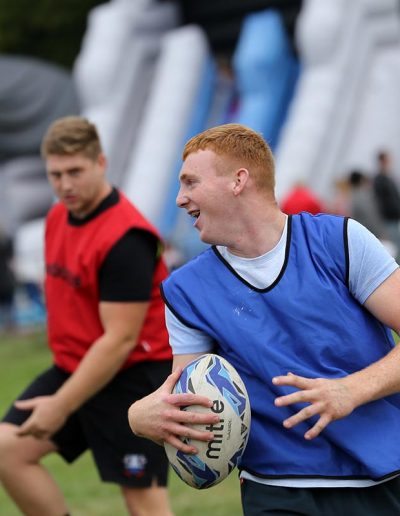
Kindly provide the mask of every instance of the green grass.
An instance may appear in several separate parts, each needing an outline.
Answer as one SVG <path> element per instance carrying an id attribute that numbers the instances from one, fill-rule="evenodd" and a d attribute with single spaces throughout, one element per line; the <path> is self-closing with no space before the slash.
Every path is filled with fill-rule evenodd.
<path id="1" fill-rule="evenodd" d="M 44 463 L 52 473 L 62 488 L 73 516 L 123 516 L 127 515 L 117 486 L 103 483 L 98 478 L 90 453 L 86 453 L 72 465 L 67 465 L 56 455 L 45 458 Z M 9 337 L 0 334 L 0 414 L 2 415 L 12 401 L 34 376 L 50 364 L 51 357 L 46 345 L 44 333 L 37 332 L 30 335 Z M 233 472 L 224 482 L 208 490 L 198 491 L 186 485 L 171 470 L 169 487 L 172 505 L 175 516 L 203 516 L 208 513 L 217 516 L 235 516 L 241 513 L 237 472 Z M 0 486 L 0 515 L 5 516 L 21 516 L 19 512 L 5 494 L 4 490 Z"/>

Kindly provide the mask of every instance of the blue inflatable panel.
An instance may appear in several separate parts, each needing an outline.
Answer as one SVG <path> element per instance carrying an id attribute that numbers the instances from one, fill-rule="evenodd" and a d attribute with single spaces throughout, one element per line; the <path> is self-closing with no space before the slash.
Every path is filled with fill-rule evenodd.
<path id="1" fill-rule="evenodd" d="M 196 102 L 194 102 L 192 114 L 185 135 L 175 167 L 174 179 L 169 190 L 166 195 L 165 212 L 158 226 L 161 233 L 168 240 L 172 238 L 172 233 L 177 221 L 179 209 L 175 202 L 179 187 L 178 177 L 182 164 L 181 153 L 185 144 L 191 137 L 205 129 L 214 92 L 217 75 L 216 65 L 214 61 L 211 57 L 206 62 L 204 68 L 203 77 L 199 85 Z M 185 235 L 180 230 L 180 240 L 184 239 Z"/>
<path id="2" fill-rule="evenodd" d="M 239 95 L 239 104 L 234 121 L 248 126 L 261 133 L 273 149 L 276 147 L 281 129 L 291 100 L 299 73 L 299 65 L 292 51 L 282 21 L 281 16 L 276 10 L 267 10 L 248 15 L 244 21 L 237 47 L 234 54 L 233 61 Z"/>

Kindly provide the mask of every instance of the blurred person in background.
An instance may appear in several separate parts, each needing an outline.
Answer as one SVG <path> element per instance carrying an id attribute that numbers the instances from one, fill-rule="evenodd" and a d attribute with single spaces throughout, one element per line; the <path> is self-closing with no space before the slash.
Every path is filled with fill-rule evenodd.
<path id="1" fill-rule="evenodd" d="M 167 324 L 174 355 L 174 372 L 156 392 L 132 404 L 128 412 L 132 431 L 160 443 L 166 442 L 185 453 L 196 453 L 196 440 L 209 441 L 214 435 L 191 425 L 207 415 L 183 412 L 180 407 L 190 404 L 206 405 L 202 396 L 170 393 L 183 367 L 203 353 L 218 353 L 232 363 L 242 377 L 249 395 L 252 412 L 250 436 L 240 464 L 242 502 L 245 516 L 278 515 L 336 516 L 341 515 L 363 516 L 372 515 L 398 516 L 400 512 L 400 457 L 399 452 L 400 412 L 400 347 L 395 345 L 391 330 L 400 331 L 400 269 L 394 259 L 371 233 L 355 220 L 335 215 L 302 213 L 286 216 L 276 203 L 274 161 L 270 148 L 260 134 L 239 124 L 228 124 L 209 129 L 193 137 L 184 148 L 177 204 L 192 218 L 202 240 L 211 245 L 207 250 L 172 273 L 161 285 L 166 306 Z M 209 410 L 208 430 L 216 427 Z"/>
<path id="2" fill-rule="evenodd" d="M 16 280 L 12 265 L 14 251 L 12 238 L 0 227 L 0 331 L 12 331 L 15 327 L 14 304 L 14 299 L 16 284 Z"/>
<path id="3" fill-rule="evenodd" d="M 349 178 L 346 177 L 335 180 L 333 184 L 333 194 L 332 198 L 328 204 L 327 212 L 333 214 L 341 215 L 346 216 L 350 216 L 350 188 L 348 179 Z"/>
<path id="4" fill-rule="evenodd" d="M 283 200 L 281 206 L 282 211 L 287 214 L 296 214 L 304 211 L 313 214 L 317 214 L 324 211 L 323 203 L 318 198 L 314 192 L 302 182 L 298 181 Z"/>
<path id="5" fill-rule="evenodd" d="M 392 161 L 390 153 L 386 150 L 382 150 L 377 153 L 376 159 L 377 161 L 377 170 L 373 182 L 374 192 L 378 207 L 386 228 L 387 234 L 391 241 L 396 245 L 398 252 L 397 258 L 400 259 L 400 192 L 397 184 L 392 176 Z"/>
<path id="6" fill-rule="evenodd" d="M 166 264 L 169 271 L 172 271 L 178 268 L 186 262 L 184 255 L 180 250 L 176 244 L 172 241 L 166 240 L 164 247 L 163 258 Z"/>
<path id="7" fill-rule="evenodd" d="M 45 293 L 48 318 L 48 342 L 53 354 L 54 364 L 32 382 L 11 407 L 0 424 L 0 479 L 7 492 L 24 514 L 35 516 L 61 516 L 69 513 L 62 493 L 49 473 L 41 464 L 41 458 L 55 451 L 71 464 L 87 449 L 91 450 L 101 479 L 120 486 L 129 514 L 144 516 L 171 516 L 166 486 L 168 465 L 164 451 L 152 442 L 133 436 L 128 425 L 126 413 L 130 403 L 155 389 L 165 380 L 171 368 L 171 356 L 164 316 L 164 307 L 158 286 L 167 275 L 166 265 L 161 257 L 162 247 L 158 233 L 121 192 L 114 188 L 106 178 L 107 165 L 96 127 L 84 118 L 67 116 L 54 122 L 47 131 L 42 144 L 42 154 L 45 159 L 48 179 L 59 201 L 52 208 L 47 217 L 45 239 L 45 260 L 46 266 Z"/>
<path id="8" fill-rule="evenodd" d="M 349 173 L 348 179 L 350 191 L 350 216 L 359 222 L 372 232 L 386 247 L 392 256 L 397 257 L 397 249 L 395 245 L 388 236 L 384 222 L 379 212 L 371 181 L 364 173 L 358 170 L 354 170 Z"/>
<path id="9" fill-rule="evenodd" d="M 350 190 L 350 216 L 368 228 L 377 238 L 382 239 L 385 235 L 385 230 L 382 218 L 378 209 L 371 183 L 368 177 L 362 172 L 358 170 L 354 170 L 349 173 L 348 179 Z"/>

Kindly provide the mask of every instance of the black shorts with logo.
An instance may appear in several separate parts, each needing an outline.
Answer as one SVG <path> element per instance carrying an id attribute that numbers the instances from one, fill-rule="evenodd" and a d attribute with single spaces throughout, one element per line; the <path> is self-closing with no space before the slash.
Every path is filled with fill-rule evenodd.
<path id="1" fill-rule="evenodd" d="M 129 426 L 127 414 L 129 406 L 135 401 L 147 395 L 157 389 L 171 372 L 172 364 L 170 360 L 160 362 L 143 362 L 132 366 L 122 371 L 104 388 L 70 416 L 63 428 L 52 436 L 52 441 L 58 446 L 58 453 L 70 464 L 89 448 L 92 452 L 102 480 L 130 487 L 146 487 L 153 485 L 165 486 L 167 482 L 168 464 L 164 448 L 146 439 L 135 436 Z M 55 365 L 34 380 L 18 399 L 27 399 L 37 396 L 53 394 L 71 375 Z M 11 406 L 2 421 L 20 425 L 30 416 L 30 411 L 23 411 Z"/>

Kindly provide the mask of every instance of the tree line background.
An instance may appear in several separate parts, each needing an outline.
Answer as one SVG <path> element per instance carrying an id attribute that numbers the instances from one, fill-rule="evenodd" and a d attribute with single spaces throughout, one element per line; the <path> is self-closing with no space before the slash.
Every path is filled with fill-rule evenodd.
<path id="1" fill-rule="evenodd" d="M 103 3 L 107 0 L 0 0 L 0 54 L 27 56 L 38 58 L 71 69 L 75 59 L 79 52 L 83 35 L 86 29 L 88 12 L 95 6 Z"/>

